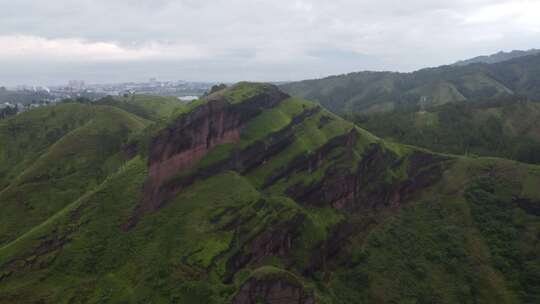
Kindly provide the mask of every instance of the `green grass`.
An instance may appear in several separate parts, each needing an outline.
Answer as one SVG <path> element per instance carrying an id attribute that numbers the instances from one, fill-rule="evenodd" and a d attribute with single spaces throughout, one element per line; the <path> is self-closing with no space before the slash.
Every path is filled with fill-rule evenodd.
<path id="1" fill-rule="evenodd" d="M 11 260 L 14 254 L 30 256 L 35 248 L 45 239 L 54 239 L 58 237 L 67 236 L 74 239 L 61 250 L 67 254 L 60 255 L 58 250 L 52 252 L 45 255 L 39 255 L 34 258 L 36 263 L 42 263 L 49 265 L 48 278 L 44 281 L 30 273 L 17 273 L 13 278 L 13 283 L 0 288 L 0 295 L 8 295 L 19 288 L 34 285 L 40 280 L 38 286 L 32 289 L 32 294 L 21 295 L 17 302 L 23 303 L 29 298 L 42 299 L 57 303 L 68 302 L 71 297 L 76 298 L 77 294 L 75 286 L 83 287 L 94 281 L 99 269 L 92 266 L 92 261 L 96 262 L 94 254 L 99 254 L 99 248 L 112 250 L 117 255 L 121 255 L 123 251 L 118 249 L 128 244 L 113 242 L 111 238 L 116 237 L 120 239 L 120 224 L 123 219 L 120 210 L 133 207 L 140 195 L 138 190 L 146 174 L 144 163 L 139 157 L 128 163 L 96 189 L 57 213 L 46 221 L 8 245 L 0 248 L 0 261 L 5 262 Z M 81 212 L 80 218 L 73 218 L 74 212 Z M 102 256 L 101 262 L 111 262 L 106 256 Z M 111 241 L 108 246 L 104 246 L 107 241 Z M 118 233 L 110 234 L 113 230 Z"/>
<path id="2" fill-rule="evenodd" d="M 313 104 L 297 98 L 290 98 L 282 102 L 276 107 L 268 110 L 257 116 L 249 122 L 242 132 L 242 138 L 241 147 L 246 147 L 258 140 L 260 140 L 272 133 L 281 130 L 289 124 L 295 116 L 299 115 L 303 111 L 314 107 Z"/>
<path id="3" fill-rule="evenodd" d="M 235 104 L 240 103 L 248 99 L 274 89 L 270 84 L 258 83 L 240 82 L 232 86 L 214 93 L 210 95 L 193 101 L 187 104 L 186 106 L 176 109 L 171 117 L 178 117 L 187 114 L 196 108 L 208 102 L 209 100 L 218 99 L 225 101 L 231 104 Z"/>
<path id="4" fill-rule="evenodd" d="M 42 139 L 26 146 L 34 131 L 33 120 L 27 122 L 28 117 L 17 115 L 15 123 L 22 128 L 17 134 L 5 134 L 4 142 L 10 150 L 24 145 L 17 157 L 11 157 L 0 166 L 5 170 L 14 172 L 8 177 L 9 183 L 0 193 L 0 198 L 4 212 L 0 216 L 0 244 L 12 240 L 30 228 L 39 224 L 85 193 L 92 190 L 109 175 L 117 170 L 124 161 L 121 152 L 122 144 L 130 134 L 138 132 L 148 125 L 147 121 L 116 108 L 76 105 L 61 105 L 36 113 L 28 112 L 29 116 L 45 116 L 44 133 L 49 129 L 56 130 L 54 126 L 61 126 L 77 120 L 77 111 L 81 111 L 80 115 L 94 115 L 84 123 L 74 126 L 54 142 L 47 142 Z M 70 109 L 74 115 L 68 115 Z M 49 117 L 55 113 L 55 118 Z"/>
<path id="5" fill-rule="evenodd" d="M 255 185 L 260 186 L 265 182 L 267 178 L 277 170 L 284 167 L 296 157 L 302 154 L 309 154 L 314 152 L 334 137 L 345 134 L 353 128 L 353 125 L 342 120 L 336 119 L 330 121 L 320 129 L 319 124 L 321 117 L 331 115 L 326 112 L 322 111 L 308 118 L 298 125 L 294 127 L 295 133 L 295 137 L 294 142 L 283 151 L 273 157 L 250 174 L 250 179 L 252 179 Z"/>
<path id="6" fill-rule="evenodd" d="M 231 103 L 233 104 L 242 102 L 271 89 L 271 87 L 267 84 L 261 83 L 257 83 L 241 82 L 236 84 L 230 88 L 226 89 L 222 92 L 223 96 Z"/>

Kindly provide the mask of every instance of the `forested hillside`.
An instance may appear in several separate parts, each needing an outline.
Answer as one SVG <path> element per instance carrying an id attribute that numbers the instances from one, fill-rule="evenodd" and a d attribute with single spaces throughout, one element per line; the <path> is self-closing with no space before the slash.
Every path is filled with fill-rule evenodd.
<path id="1" fill-rule="evenodd" d="M 420 70 L 412 73 L 374 72 L 361 72 L 329 77 L 321 79 L 300 81 L 282 85 L 281 88 L 289 94 L 316 101 L 333 112 L 340 114 L 386 112 L 394 110 L 405 110 L 413 108 L 430 106 L 462 101 L 470 101 L 516 95 L 525 96 L 532 100 L 540 100 L 540 55 L 530 55 L 494 64 L 485 64 L 481 63 L 462 66 L 445 66 Z"/>
<path id="2" fill-rule="evenodd" d="M 349 117 L 364 128 L 383 138 L 397 142 L 419 146 L 441 152 L 486 156 L 495 156 L 513 159 L 524 162 L 540 164 L 540 103 L 532 102 L 522 97 L 506 97 L 474 102 L 458 102 L 423 109 L 397 110 L 383 113 L 365 114 L 355 114 Z"/>

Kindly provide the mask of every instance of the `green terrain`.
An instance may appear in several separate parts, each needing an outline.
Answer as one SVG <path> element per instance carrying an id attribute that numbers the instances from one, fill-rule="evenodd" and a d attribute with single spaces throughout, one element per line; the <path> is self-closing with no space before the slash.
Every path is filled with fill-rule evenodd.
<path id="1" fill-rule="evenodd" d="M 429 68 L 410 73 L 380 72 L 360 72 L 284 84 L 280 87 L 289 94 L 318 102 L 328 109 L 336 113 L 341 114 L 385 112 L 395 110 L 405 110 L 413 108 L 430 106 L 462 101 L 470 101 L 508 96 L 521 95 L 533 100 L 540 100 L 540 88 L 537 84 L 540 80 L 540 55 L 536 54 L 507 60 L 500 59 L 471 61 L 477 63 Z M 488 62 L 497 62 L 492 64 Z"/>
<path id="2" fill-rule="evenodd" d="M 474 102 L 460 102 L 431 107 L 422 110 L 416 109 L 379 113 L 350 115 L 350 118 L 362 127 L 379 136 L 392 141 L 424 147 L 434 151 L 461 154 L 504 157 L 529 163 L 540 164 L 540 103 L 532 102 L 522 98 L 505 98 Z"/>
<path id="3" fill-rule="evenodd" d="M 273 85 L 240 83 L 182 107 L 149 97 L 86 104 L 68 103 L 29 111 L 0 122 L 0 303 L 455 303 L 540 303 L 540 167 L 503 159 L 455 156 L 384 140 L 309 101 L 287 95 Z M 434 112 L 432 121 L 442 120 Z"/>

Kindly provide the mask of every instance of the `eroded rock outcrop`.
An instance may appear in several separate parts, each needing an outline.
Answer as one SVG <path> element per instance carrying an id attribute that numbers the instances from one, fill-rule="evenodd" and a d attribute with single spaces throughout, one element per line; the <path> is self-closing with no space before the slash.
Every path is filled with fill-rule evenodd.
<path id="1" fill-rule="evenodd" d="M 252 239 L 247 241 L 244 249 L 238 252 L 227 261 L 227 269 L 228 275 L 225 281 L 231 281 L 236 272 L 249 264 L 256 264 L 271 256 L 280 257 L 286 259 L 292 250 L 305 216 L 298 214 L 290 220 L 270 225 L 259 234 Z"/>
<path id="2" fill-rule="evenodd" d="M 148 177 L 144 185 L 144 197 L 134 216 L 129 221 L 124 228 L 131 228 L 140 216 L 146 212 L 158 209 L 169 199 L 175 196 L 180 189 L 172 187 L 163 187 L 169 180 L 184 171 L 194 167 L 211 149 L 220 144 L 233 143 L 239 142 L 241 130 L 249 120 L 256 116 L 265 109 L 275 107 L 289 96 L 274 87 L 270 86 L 268 90 L 264 90 L 260 93 L 239 103 L 231 103 L 222 96 L 210 96 L 208 101 L 189 112 L 180 116 L 176 121 L 161 131 L 152 139 L 149 150 L 149 170 Z"/>
<path id="3" fill-rule="evenodd" d="M 307 293 L 304 289 L 302 285 L 291 281 L 278 278 L 272 278 L 261 280 L 253 278 L 242 285 L 239 291 L 234 298 L 232 302 L 234 304 L 253 304 L 257 303 L 278 304 L 315 304 L 316 302 L 313 296 Z"/>
<path id="4" fill-rule="evenodd" d="M 367 149 L 357 167 L 354 171 L 342 166 L 332 166 L 327 169 L 324 176 L 320 182 L 306 185 L 299 183 L 288 188 L 286 193 L 296 201 L 307 205 L 318 206 L 330 205 L 336 209 L 341 210 L 353 211 L 361 209 L 378 209 L 396 206 L 410 198 L 415 193 L 439 181 L 447 158 L 418 151 L 414 152 L 405 159 L 375 143 Z M 299 158 L 284 171 L 312 170 L 317 167 L 320 162 L 333 149 L 339 146 L 344 146 L 346 154 L 351 152 L 358 137 L 358 133 L 354 130 L 345 136 L 337 137 L 329 142 L 310 157 Z M 393 175 L 390 171 L 400 171 L 400 167 L 404 166 L 403 162 L 407 162 L 406 176 L 403 180 Z M 289 174 L 281 172 L 277 179 Z M 344 155 L 346 162 L 348 157 Z"/>

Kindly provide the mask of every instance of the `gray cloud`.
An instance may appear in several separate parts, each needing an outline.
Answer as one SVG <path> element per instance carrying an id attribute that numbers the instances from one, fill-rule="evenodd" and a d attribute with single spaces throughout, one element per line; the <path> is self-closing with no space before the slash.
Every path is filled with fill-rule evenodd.
<path id="1" fill-rule="evenodd" d="M 461 0 L 449 1 L 415 0 L 408 1 L 318 0 L 209 0 L 205 1 L 185 0 L 77 0 L 28 0 L 0 1 L 0 83 L 59 83 L 71 78 L 83 78 L 93 82 L 135 80 L 156 77 L 177 79 L 237 81 L 242 79 L 257 80 L 292 80 L 367 69 L 408 71 L 422 67 L 449 63 L 459 59 L 502 50 L 536 48 L 540 39 L 540 20 L 536 15 L 540 8 L 540 1 L 514 0 Z"/>

